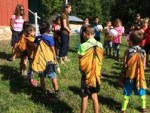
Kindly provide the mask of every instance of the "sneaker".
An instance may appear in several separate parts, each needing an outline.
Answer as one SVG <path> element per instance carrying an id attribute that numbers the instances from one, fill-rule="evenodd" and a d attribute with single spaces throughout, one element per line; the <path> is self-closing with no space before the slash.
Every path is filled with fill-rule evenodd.
<path id="1" fill-rule="evenodd" d="M 32 79 L 28 82 L 34 87 L 38 87 L 36 86 L 38 85 L 36 80 Z"/>

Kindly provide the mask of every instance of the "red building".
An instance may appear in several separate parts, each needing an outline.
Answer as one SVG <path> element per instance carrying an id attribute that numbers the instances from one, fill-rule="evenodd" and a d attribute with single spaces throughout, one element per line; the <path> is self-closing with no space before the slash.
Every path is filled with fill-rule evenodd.
<path id="1" fill-rule="evenodd" d="M 28 21 L 28 0 L 0 0 L 0 26 L 9 26 L 11 16 L 12 16 L 14 12 L 17 5 L 18 4 L 23 4 L 24 5 L 25 13 L 25 17 Z"/>

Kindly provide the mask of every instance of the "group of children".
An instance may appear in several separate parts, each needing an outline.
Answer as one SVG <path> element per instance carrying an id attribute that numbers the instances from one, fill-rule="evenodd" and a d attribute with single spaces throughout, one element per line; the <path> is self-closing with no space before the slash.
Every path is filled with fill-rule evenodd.
<path id="1" fill-rule="evenodd" d="M 115 59 L 119 59 L 119 47 L 121 43 L 121 38 L 125 30 L 120 19 L 116 19 L 114 23 L 114 26 L 113 26 L 111 21 L 109 21 L 107 22 L 105 28 L 104 26 L 104 30 L 102 26 L 102 25 L 99 24 L 99 18 L 97 17 L 95 17 L 93 22 L 94 34 L 95 32 L 94 37 L 97 41 L 101 41 L 101 33 L 104 32 L 104 41 L 105 55 L 111 57 L 113 56 Z M 84 26 L 89 25 L 89 19 L 86 17 L 83 22 L 83 25 L 81 26 L 80 35 L 80 41 L 81 39 L 80 43 L 82 44 L 84 41 L 82 34 L 82 30 Z M 116 30 L 117 34 L 118 35 L 114 35 L 116 36 L 110 34 L 110 30 L 112 29 Z M 113 49 L 113 54 L 112 52 Z"/>
<path id="2" fill-rule="evenodd" d="M 32 25 L 28 23 L 24 23 L 24 27 L 19 41 L 16 47 L 16 52 L 20 52 L 21 54 L 20 69 L 22 73 L 27 67 L 27 58 L 29 61 L 29 66 L 27 75 L 27 79 L 31 85 L 35 86 L 37 85 L 37 81 L 33 79 L 33 71 L 38 72 L 40 77 L 40 81 L 42 90 L 46 95 L 47 93 L 45 85 L 45 77 L 48 76 L 52 81 L 53 87 L 56 95 L 59 91 L 59 89 L 56 74 L 55 66 L 57 63 L 56 50 L 55 46 L 57 47 L 59 46 L 55 43 L 60 41 L 59 32 L 60 26 L 54 25 L 52 30 L 54 31 L 54 38 L 48 35 L 50 31 L 50 26 L 48 22 L 44 21 L 40 23 L 39 28 L 41 35 L 36 37 L 35 36 L 35 29 Z M 94 27 L 89 25 L 88 18 L 85 18 L 84 23 L 81 30 L 81 44 L 78 50 L 79 58 L 79 68 L 81 72 L 82 77 L 81 78 L 81 96 L 82 100 L 81 109 L 81 113 L 86 113 L 87 104 L 89 96 L 92 98 L 93 104 L 94 113 L 98 113 L 99 111 L 98 97 L 98 93 L 100 89 L 101 81 L 101 72 L 102 60 L 104 52 L 103 47 L 100 41 L 100 32 L 102 32 L 102 26 L 97 27 L 98 25 L 98 18 L 95 18 L 95 22 Z M 149 26 L 145 31 L 145 36 L 141 30 L 135 30 L 130 33 L 128 40 L 129 44 L 129 48 L 125 51 L 123 68 L 123 72 L 120 78 L 123 82 L 123 96 L 124 94 L 121 110 L 122 113 L 126 113 L 125 112 L 129 98 L 129 97 L 134 89 L 135 94 L 139 95 L 141 99 L 141 109 L 142 113 L 146 113 L 146 87 L 147 89 L 146 82 L 144 73 L 146 58 L 146 54 L 140 46 L 140 44 L 144 37 L 149 37 L 144 39 L 148 40 L 146 42 L 150 42 L 150 21 Z M 120 19 L 116 19 L 116 20 L 113 28 L 112 23 L 109 21 L 104 29 L 104 47 L 106 50 L 105 54 L 110 56 L 112 55 L 111 50 L 113 47 L 113 55 L 115 58 L 119 58 L 119 46 L 121 43 L 121 37 L 124 32 L 124 28 L 121 23 Z M 116 36 L 111 36 L 109 30 L 114 29 L 118 32 Z M 99 30 L 99 34 L 95 38 L 95 30 Z M 145 46 L 150 47 L 149 43 L 146 43 Z M 59 20 L 55 21 L 59 23 Z"/>
<path id="3" fill-rule="evenodd" d="M 33 86 L 37 86 L 37 81 L 33 79 L 33 73 L 34 71 L 38 73 L 39 73 L 40 81 L 41 85 L 42 93 L 46 95 L 47 91 L 45 85 L 45 78 L 47 75 L 49 79 L 51 79 L 53 85 L 54 91 L 55 89 L 55 94 L 58 94 L 59 90 L 57 79 L 57 77 L 55 67 L 57 63 L 57 61 L 54 44 L 55 44 L 54 41 L 53 37 L 52 37 L 48 35 L 50 31 L 50 26 L 48 22 L 44 21 L 40 23 L 39 28 L 41 35 L 36 37 L 35 36 L 35 27 L 30 24 L 27 22 L 24 23 L 24 25 L 22 33 L 21 33 L 19 41 L 16 44 L 15 52 L 18 53 L 20 53 L 20 70 L 21 74 L 27 74 L 27 79 L 29 83 Z M 28 61 L 29 61 L 28 72 L 26 72 L 27 68 Z"/>

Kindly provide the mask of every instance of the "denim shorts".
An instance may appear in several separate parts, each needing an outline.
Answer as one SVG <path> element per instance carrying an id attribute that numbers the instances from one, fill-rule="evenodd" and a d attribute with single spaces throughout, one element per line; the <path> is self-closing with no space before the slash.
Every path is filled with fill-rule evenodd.
<path id="1" fill-rule="evenodd" d="M 142 96 L 146 95 L 146 90 L 142 88 L 138 89 L 136 88 L 135 81 L 131 82 L 129 84 L 129 82 L 124 84 L 123 93 L 123 95 L 128 96 L 130 96 L 132 93 L 133 90 L 135 95 Z"/>
<path id="2" fill-rule="evenodd" d="M 57 77 L 55 76 L 57 76 L 55 72 L 54 72 L 47 74 L 44 72 L 43 72 L 38 75 L 42 78 L 45 78 L 46 76 L 47 75 L 49 79 L 53 79 Z"/>

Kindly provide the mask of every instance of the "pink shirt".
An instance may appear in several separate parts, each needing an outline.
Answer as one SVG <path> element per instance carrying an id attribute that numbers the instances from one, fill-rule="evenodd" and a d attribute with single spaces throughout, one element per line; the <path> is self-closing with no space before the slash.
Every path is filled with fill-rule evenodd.
<path id="1" fill-rule="evenodd" d="M 123 32 L 124 34 L 124 30 L 125 30 L 123 26 L 119 26 L 121 27 L 115 27 L 114 29 L 120 34 L 122 35 L 117 35 L 116 37 L 113 37 L 112 42 L 115 43 L 120 43 L 118 44 L 122 43 L 121 39 Z"/>
<path id="2" fill-rule="evenodd" d="M 13 30 L 15 31 L 19 31 L 18 32 L 22 31 L 23 27 L 24 20 L 22 16 L 19 16 L 17 19 L 15 15 L 13 15 L 12 18 L 14 21 L 14 26 Z"/>

